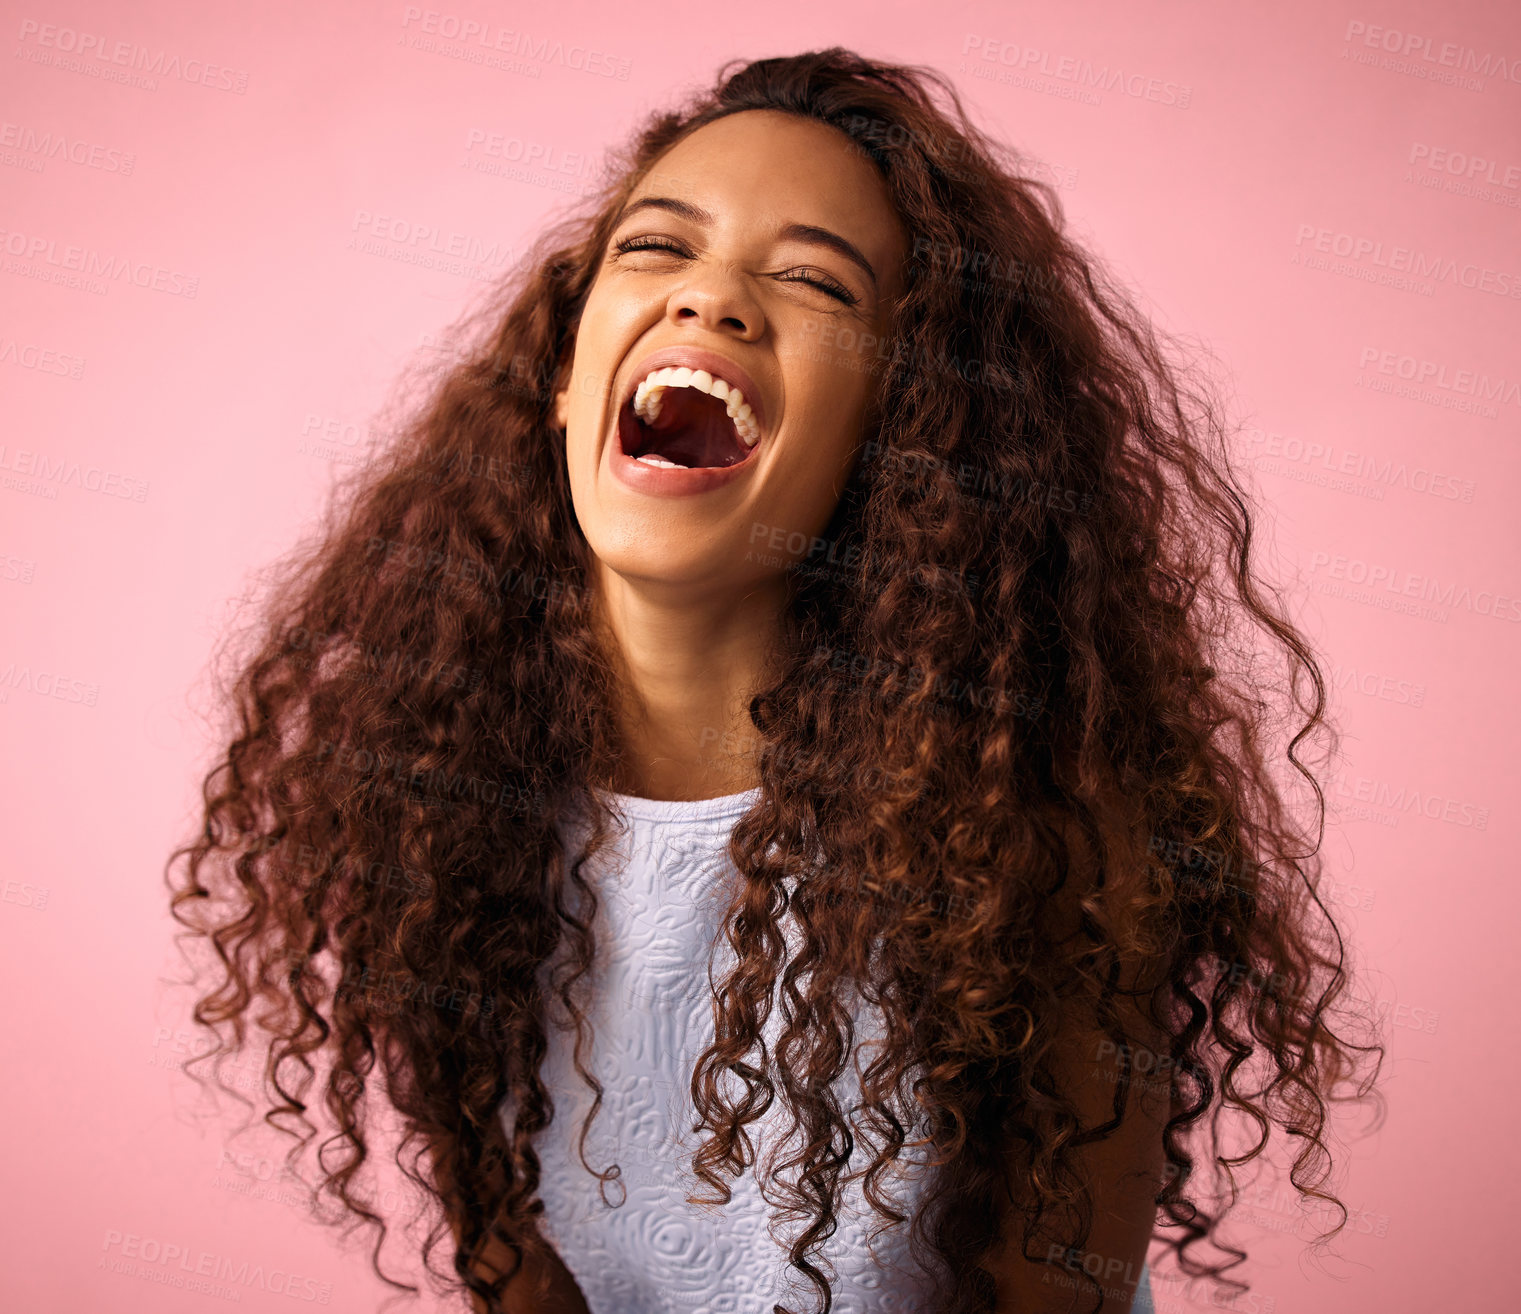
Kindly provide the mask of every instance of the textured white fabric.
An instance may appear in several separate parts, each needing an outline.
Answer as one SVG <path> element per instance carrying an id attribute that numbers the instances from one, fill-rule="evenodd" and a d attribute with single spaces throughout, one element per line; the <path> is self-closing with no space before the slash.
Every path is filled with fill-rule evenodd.
<path id="1" fill-rule="evenodd" d="M 796 1311 L 813 1308 L 813 1288 L 786 1261 L 786 1251 L 768 1235 L 769 1212 L 751 1168 L 728 1184 L 734 1197 L 722 1208 L 688 1205 L 687 1193 L 712 1194 L 689 1170 L 696 1145 L 689 1089 L 693 1062 L 713 1036 L 707 963 L 734 871 L 724 852 L 733 823 L 760 794 L 754 790 L 711 800 L 670 802 L 609 795 L 628 827 L 584 871 L 602 901 L 595 925 L 599 948 L 593 974 L 578 985 L 576 999 L 591 1010 L 591 1070 L 604 1086 L 603 1103 L 587 1137 L 586 1159 L 599 1170 L 618 1163 L 622 1181 L 608 1184 L 604 1205 L 598 1182 L 579 1161 L 576 1141 L 592 1096 L 573 1067 L 573 1038 L 559 1005 L 551 1003 L 550 1047 L 542 1072 L 556 1105 L 551 1125 L 535 1139 L 542 1166 L 543 1227 L 596 1314 L 770 1314 L 778 1302 Z M 842 1314 L 909 1314 L 927 1308 L 931 1287 L 906 1249 L 906 1222 L 879 1237 L 869 1253 L 866 1229 L 882 1222 L 862 1199 L 858 1183 L 843 1187 L 841 1226 L 821 1251 L 834 1267 L 835 1310 Z M 788 1123 L 780 1097 L 751 1131 L 763 1167 Z M 912 1217 L 920 1183 L 911 1154 L 903 1154 L 901 1175 L 885 1184 L 902 1212 Z M 858 1092 L 852 1071 L 839 1085 L 842 1107 L 849 1109 Z M 720 981 L 731 953 L 722 942 L 713 953 L 714 979 Z M 563 826 L 572 856 L 579 855 L 581 832 L 573 823 Z M 775 1010 L 766 1031 L 769 1046 L 779 1033 Z M 870 1018 L 862 1018 L 860 1037 L 875 1034 Z"/>
<path id="2" fill-rule="evenodd" d="M 597 955 L 593 970 L 576 988 L 593 1033 L 587 1066 L 603 1085 L 603 1102 L 586 1140 L 586 1161 L 599 1170 L 618 1163 L 622 1179 L 603 1188 L 581 1163 L 576 1142 L 593 1097 L 572 1064 L 573 1035 L 556 1000 L 550 1003 L 550 1045 L 542 1073 L 555 1104 L 551 1126 L 535 1139 L 542 1167 L 543 1228 L 596 1314 L 770 1314 L 777 1303 L 797 1312 L 814 1308 L 813 1288 L 786 1261 L 786 1249 L 768 1235 L 769 1212 L 751 1168 L 728 1184 L 734 1196 L 725 1207 L 689 1205 L 686 1195 L 711 1193 L 689 1170 L 696 1144 L 689 1088 L 694 1061 L 712 1037 L 709 954 L 717 982 L 733 959 L 726 943 L 712 947 L 735 875 L 724 851 L 734 822 L 760 795 L 758 789 L 705 801 L 673 802 L 608 795 L 624 824 L 612 846 L 583 870 L 601 900 L 595 924 Z M 854 1183 L 844 1184 L 840 1227 L 824 1247 L 838 1314 L 915 1314 L 930 1307 L 934 1285 L 907 1250 L 907 1223 L 890 1228 L 868 1246 L 867 1233 L 882 1223 Z M 905 1150 L 884 1187 L 911 1219 L 927 1178 L 915 1152 Z M 762 1171 L 788 1124 L 780 1096 L 751 1131 Z M 857 1009 L 857 1053 L 880 1033 L 871 1010 Z M 839 1087 L 840 1106 L 848 1111 L 860 1093 L 850 1066 Z M 575 820 L 561 823 L 571 857 L 580 855 L 583 833 Z M 851 1171 L 872 1154 L 857 1137 Z M 766 1027 L 768 1050 L 779 1032 L 779 1008 Z"/>

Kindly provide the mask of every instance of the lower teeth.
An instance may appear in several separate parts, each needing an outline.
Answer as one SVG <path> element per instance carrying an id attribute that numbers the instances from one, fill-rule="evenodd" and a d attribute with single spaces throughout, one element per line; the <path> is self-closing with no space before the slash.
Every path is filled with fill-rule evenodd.
<path id="1" fill-rule="evenodd" d="M 634 458 L 639 462 L 662 468 L 671 468 L 675 469 L 686 468 L 652 453 Z"/>

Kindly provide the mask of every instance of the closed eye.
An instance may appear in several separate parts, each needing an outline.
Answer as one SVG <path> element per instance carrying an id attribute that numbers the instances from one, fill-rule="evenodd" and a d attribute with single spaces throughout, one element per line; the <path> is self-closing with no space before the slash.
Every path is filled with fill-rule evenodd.
<path id="1" fill-rule="evenodd" d="M 790 270 L 778 275 L 779 281 L 799 281 L 809 283 L 820 288 L 845 304 L 855 304 L 859 298 L 820 270 L 803 267 L 798 269 Z M 806 277 L 810 273 L 814 277 Z"/>
<path id="2" fill-rule="evenodd" d="M 798 267 L 776 275 L 779 281 L 802 282 L 813 286 L 847 305 L 854 305 L 859 300 L 849 289 L 819 269 L 812 267 Z M 685 258 L 690 258 L 690 253 L 683 247 L 668 239 L 656 236 L 647 235 L 625 239 L 614 244 L 615 251 L 620 255 L 642 250 L 666 250 Z"/>

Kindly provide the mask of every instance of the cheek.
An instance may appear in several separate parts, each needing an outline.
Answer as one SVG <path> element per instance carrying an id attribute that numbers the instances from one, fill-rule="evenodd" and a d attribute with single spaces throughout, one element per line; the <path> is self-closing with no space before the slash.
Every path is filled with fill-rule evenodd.
<path id="1" fill-rule="evenodd" d="M 861 435 L 867 407 L 869 376 L 853 366 L 853 358 L 838 354 L 822 366 L 815 361 L 803 387 L 793 394 L 798 404 L 789 403 L 790 418 L 805 438 L 808 462 L 822 470 L 835 467 L 844 462 Z"/>
<path id="2" fill-rule="evenodd" d="M 890 358 L 892 354 L 886 336 L 886 328 L 879 323 L 866 323 L 855 317 L 820 318 L 810 324 L 808 355 L 818 369 L 852 379 L 868 376 Z"/>
<path id="3" fill-rule="evenodd" d="M 592 421 L 601 410 L 611 387 L 611 376 L 617 362 L 610 355 L 610 341 L 616 330 L 610 322 L 609 308 L 594 286 L 577 327 L 571 370 L 568 406 L 573 431 Z"/>
<path id="4" fill-rule="evenodd" d="M 815 529 L 827 521 L 850 474 L 853 461 L 862 436 L 863 398 L 843 383 L 838 387 L 824 387 L 789 410 L 786 460 L 780 462 L 782 476 L 774 485 L 775 492 L 790 514 L 781 518 Z"/>

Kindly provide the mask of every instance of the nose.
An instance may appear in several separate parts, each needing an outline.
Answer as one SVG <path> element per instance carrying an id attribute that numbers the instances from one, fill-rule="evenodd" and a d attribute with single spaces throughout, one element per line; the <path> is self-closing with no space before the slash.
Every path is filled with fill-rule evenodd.
<path id="1" fill-rule="evenodd" d="M 709 265 L 696 272 L 673 292 L 668 302 L 667 315 L 674 323 L 687 324 L 695 322 L 712 331 L 731 335 L 747 341 L 756 340 L 764 330 L 764 316 L 758 301 L 751 295 L 742 277 L 732 271 Z"/>

